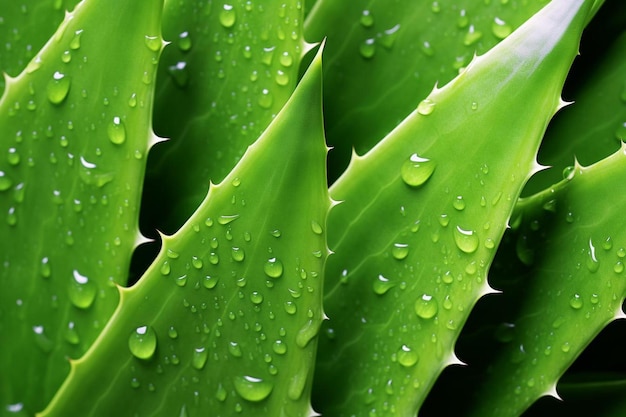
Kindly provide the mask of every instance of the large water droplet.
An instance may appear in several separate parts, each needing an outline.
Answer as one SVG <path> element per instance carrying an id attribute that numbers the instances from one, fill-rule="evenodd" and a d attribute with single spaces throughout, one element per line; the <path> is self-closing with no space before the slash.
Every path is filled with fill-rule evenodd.
<path id="1" fill-rule="evenodd" d="M 583 307 L 583 301 L 580 295 L 578 294 L 574 294 L 570 299 L 569 303 L 572 308 L 577 310 Z"/>
<path id="2" fill-rule="evenodd" d="M 203 281 L 203 286 L 208 289 L 214 289 L 217 284 L 219 280 L 218 277 L 214 276 L 206 276 Z"/>
<path id="3" fill-rule="evenodd" d="M 264 264 L 264 271 L 267 276 L 274 278 L 279 278 L 283 273 L 284 268 L 282 262 L 275 258 L 271 258 Z"/>
<path id="4" fill-rule="evenodd" d="M 394 244 L 391 251 L 393 257 L 398 260 L 402 260 L 406 258 L 408 256 L 409 250 L 409 245 L 404 243 L 394 243 Z"/>
<path id="5" fill-rule="evenodd" d="M 16 148 L 9 148 L 8 151 L 7 158 L 7 162 L 11 165 L 15 166 L 19 164 L 21 157 L 20 159 L 20 154 L 18 153 Z"/>
<path id="6" fill-rule="evenodd" d="M 70 88 L 71 83 L 69 77 L 57 71 L 53 74 L 53 78 L 48 82 L 46 90 L 48 99 L 51 103 L 55 104 L 59 104 L 63 102 L 67 96 Z"/>
<path id="7" fill-rule="evenodd" d="M 153 356 L 157 346 L 157 337 L 155 331 L 151 326 L 144 325 L 136 328 L 130 335 L 128 341 L 128 346 L 131 353 L 138 359 L 147 360 Z"/>
<path id="8" fill-rule="evenodd" d="M 235 377 L 233 382 L 236 392 L 245 400 L 253 402 L 258 402 L 267 398 L 271 393 L 273 389 L 273 384 L 268 381 L 264 381 L 263 379 L 250 376 L 245 376 L 243 377 Z"/>
<path id="9" fill-rule="evenodd" d="M 424 319 L 430 319 L 434 317 L 437 313 L 438 309 L 438 305 L 436 300 L 432 296 L 427 294 L 423 294 L 415 303 L 414 307 L 416 314 L 420 317 Z"/>
<path id="10" fill-rule="evenodd" d="M 497 17 L 496 17 L 492 25 L 492 32 L 495 37 L 499 39 L 503 39 L 510 35 L 512 31 L 512 27 L 503 20 Z"/>
<path id="11" fill-rule="evenodd" d="M 124 123 L 119 116 L 115 116 L 109 124 L 107 128 L 108 137 L 113 144 L 120 145 L 124 143 L 126 139 L 126 131 Z"/>
<path id="12" fill-rule="evenodd" d="M 89 308 L 93 304 L 97 291 L 97 285 L 87 277 L 81 274 L 77 270 L 73 270 L 73 278 L 70 283 L 68 294 L 71 301 L 76 307 L 83 309 Z"/>
<path id="13" fill-rule="evenodd" d="M 11 179 L 2 171 L 0 171 L 0 191 L 5 191 L 9 189 L 12 185 L 13 183 Z"/>
<path id="14" fill-rule="evenodd" d="M 268 109 L 272 106 L 273 102 L 273 97 L 271 93 L 268 89 L 263 89 L 260 94 L 257 101 L 260 107 L 265 108 L 263 109 Z"/>
<path id="15" fill-rule="evenodd" d="M 220 12 L 219 16 L 219 20 L 221 25 L 226 28 L 231 28 L 235 24 L 236 20 L 236 13 L 232 5 L 224 4 L 223 8 Z"/>
<path id="16" fill-rule="evenodd" d="M 151 51 L 156 52 L 160 50 L 162 44 L 160 38 L 157 36 L 145 36 L 144 40 L 146 45 Z"/>
<path id="17" fill-rule="evenodd" d="M 370 11 L 368 10 L 363 10 L 361 15 L 360 18 L 360 23 L 365 27 L 371 27 L 374 23 L 374 19 Z"/>
<path id="18" fill-rule="evenodd" d="M 233 260 L 237 262 L 241 262 L 245 259 L 245 254 L 243 248 L 237 247 L 232 247 L 231 254 Z"/>
<path id="19" fill-rule="evenodd" d="M 482 37 L 482 32 L 475 29 L 474 25 L 470 25 L 470 26 L 467 33 L 465 34 L 463 42 L 464 45 L 467 46 L 473 45 L 475 43 Z"/>
<path id="20" fill-rule="evenodd" d="M 471 230 L 467 230 L 457 226 L 454 231 L 454 239 L 457 246 L 460 250 L 466 253 L 472 253 L 476 251 L 478 247 L 479 243 L 478 237 L 475 231 Z"/>
<path id="21" fill-rule="evenodd" d="M 217 220 L 220 225 L 226 225 L 232 222 L 238 218 L 240 216 L 237 214 L 233 215 L 223 215 L 218 217 L 218 220 Z"/>
<path id="22" fill-rule="evenodd" d="M 413 153 L 403 164 L 401 168 L 401 177 L 406 184 L 412 187 L 418 187 L 425 183 L 432 175 L 436 167 L 436 163 L 428 159 L 420 157 L 417 153 Z"/>
<path id="23" fill-rule="evenodd" d="M 373 38 L 368 38 L 361 43 L 359 50 L 360 53 L 363 58 L 369 59 L 373 57 L 375 55 L 376 49 L 375 39 Z"/>
<path id="24" fill-rule="evenodd" d="M 70 48 L 70 49 L 75 50 L 79 49 L 81 45 L 81 39 L 83 31 L 82 29 L 75 31 L 75 32 L 73 37 L 69 44 Z"/>
<path id="25" fill-rule="evenodd" d="M 186 52 L 190 50 L 192 46 L 192 41 L 190 37 L 189 32 L 185 31 L 181 33 L 180 33 L 178 37 L 178 43 L 177 41 L 178 46 L 181 51 Z"/>
<path id="26" fill-rule="evenodd" d="M 230 342 L 228 345 L 228 350 L 230 354 L 234 357 L 240 357 L 243 355 L 242 350 L 240 346 L 237 342 Z"/>

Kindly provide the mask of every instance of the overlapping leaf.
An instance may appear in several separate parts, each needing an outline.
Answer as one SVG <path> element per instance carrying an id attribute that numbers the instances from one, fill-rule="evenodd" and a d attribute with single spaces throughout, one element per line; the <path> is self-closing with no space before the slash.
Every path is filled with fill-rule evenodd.
<path id="1" fill-rule="evenodd" d="M 161 1 L 155 0 L 138 2 L 86 0 L 67 16 L 57 32 L 17 78 L 8 78 L 7 87 L 0 102 L 0 226 L 0 338 L 3 342 L 0 358 L 0 407 L 11 412 L 22 411 L 31 415 L 45 406 L 69 371 L 68 358 L 78 358 L 90 345 L 115 309 L 118 299 L 116 283 L 125 283 L 131 254 L 139 238 L 137 218 L 146 155 L 152 135 L 150 117 L 156 64 L 162 45 L 160 34 Z"/>
<path id="2" fill-rule="evenodd" d="M 605 326 L 616 318 L 623 317 L 622 305 L 626 292 L 625 270 L 626 246 L 624 205 L 618 191 L 626 178 L 626 147 L 619 151 L 605 160 L 586 168 L 577 165 L 569 178 L 542 193 L 523 201 L 515 213 L 524 219 L 515 237 L 517 242 L 523 242 L 525 260 L 531 264 L 530 276 L 523 278 L 524 297 L 515 296 L 521 305 L 508 325 L 507 336 L 497 357 L 490 366 L 490 374 L 476 398 L 477 407 L 472 407 L 473 415 L 517 416 L 542 395 L 556 395 L 556 382 L 582 351 Z"/>
<path id="3" fill-rule="evenodd" d="M 490 290 L 485 277 L 522 185 L 533 170 L 536 151 L 549 120 L 560 105 L 559 93 L 578 46 L 579 37 L 591 6 L 590 2 L 554 1 L 490 52 L 475 59 L 460 76 L 422 101 L 414 112 L 366 156 L 355 157 L 347 171 L 331 188 L 331 197 L 344 202 L 332 210 L 329 220 L 329 245 L 336 255 L 330 256 L 326 273 L 325 307 L 330 318 L 321 341 L 316 376 L 316 405 L 321 412 L 334 416 L 372 414 L 414 415 L 440 371 L 455 360 L 453 344 L 475 301 Z"/>
<path id="4" fill-rule="evenodd" d="M 325 218 L 330 205 L 325 176 L 326 149 L 323 138 L 321 107 L 321 59 L 318 55 L 286 106 L 223 182 L 211 188 L 204 202 L 183 227 L 172 237 L 164 237 L 162 250 L 143 278 L 132 289 L 122 289 L 120 306 L 99 339 L 84 357 L 73 363 L 71 376 L 42 416 L 66 416 L 207 415 L 304 416 L 310 411 L 309 396 L 318 330 L 322 320 L 322 274 L 327 251 L 325 239 Z"/>

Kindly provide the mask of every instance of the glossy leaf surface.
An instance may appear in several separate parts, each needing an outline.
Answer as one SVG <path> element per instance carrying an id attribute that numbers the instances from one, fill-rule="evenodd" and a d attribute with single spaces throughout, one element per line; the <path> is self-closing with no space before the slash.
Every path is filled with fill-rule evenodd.
<path id="1" fill-rule="evenodd" d="M 575 52 L 591 4 L 582 2 L 554 1 L 491 51 L 477 59 L 456 79 L 421 102 L 415 111 L 366 156 L 354 158 L 348 170 L 331 188 L 331 197 L 341 202 L 329 216 L 329 247 L 336 253 L 330 257 L 326 271 L 325 308 L 330 318 L 321 341 L 316 376 L 316 403 L 322 413 L 336 416 L 372 413 L 414 415 L 442 368 L 456 361 L 452 347 L 475 301 L 490 290 L 485 277 L 522 185 L 534 169 L 535 152 L 550 118 L 560 106 L 559 93 Z"/>
<path id="2" fill-rule="evenodd" d="M 322 319 L 322 272 L 328 250 L 325 241 L 325 218 L 330 205 L 325 176 L 326 149 L 323 138 L 321 107 L 321 59 L 318 55 L 286 106 L 223 182 L 211 188 L 200 208 L 174 236 L 164 237 L 162 251 L 144 276 L 132 289 L 122 289 L 120 306 L 104 332 L 85 357 L 73 363 L 71 376 L 42 416 L 93 415 L 208 415 L 303 416 L 308 414 L 310 385 L 318 332 Z M 276 155 L 290 155 L 277 160 Z"/>
<path id="3" fill-rule="evenodd" d="M 154 76 L 161 47 L 160 28 L 161 1 L 155 0 L 138 2 L 87 0 L 69 14 L 55 35 L 17 78 L 9 78 L 0 105 L 0 285 L 0 340 L 4 341 L 0 358 L 0 407 L 32 414 L 46 405 L 69 371 L 68 359 L 81 356 L 103 328 L 119 301 L 115 284 L 125 283 L 132 251 L 138 240 L 138 209 L 146 155 L 152 135 L 150 120 Z M 116 60 L 109 60 L 109 54 L 115 54 Z"/>

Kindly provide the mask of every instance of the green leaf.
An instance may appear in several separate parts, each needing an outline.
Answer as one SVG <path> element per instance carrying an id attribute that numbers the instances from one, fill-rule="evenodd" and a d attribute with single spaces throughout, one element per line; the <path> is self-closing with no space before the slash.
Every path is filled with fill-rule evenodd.
<path id="1" fill-rule="evenodd" d="M 617 318 L 625 317 L 621 309 L 626 291 L 624 259 L 626 255 L 626 226 L 623 214 L 624 206 L 610 198 L 626 179 L 626 148 L 623 148 L 605 160 L 586 168 L 577 165 L 570 178 L 539 194 L 521 202 L 515 214 L 524 219 L 517 234 L 517 241 L 523 241 L 535 252 L 526 259 L 532 259 L 531 279 L 525 278 L 525 296 L 511 326 L 510 337 L 490 366 L 490 374 L 478 392 L 477 407 L 472 410 L 474 416 L 517 416 L 542 395 L 556 395 L 556 382 L 582 351 L 604 327 Z"/>
<path id="2" fill-rule="evenodd" d="M 65 10 L 72 10 L 79 0 L 23 0 L 21 1 L 5 1 L 0 7 L 0 38 L 3 44 L 0 50 L 0 70 L 12 76 L 16 76 L 23 70 L 26 65 L 54 32 L 63 20 Z M 0 77 L 0 95 L 3 91 L 5 86 L 5 80 Z"/>
<path id="3" fill-rule="evenodd" d="M 165 2 L 163 36 L 173 44 L 165 49 L 159 68 L 154 124 L 157 134 L 173 139 L 157 146 L 151 154 L 148 167 L 142 226 L 144 230 L 158 229 L 170 233 L 176 231 L 198 206 L 207 193 L 209 181 L 219 182 L 229 173 L 246 149 L 262 132 L 291 95 L 297 82 L 300 59 L 304 46 L 302 35 L 303 9 L 301 0 L 280 1 L 275 0 L 258 3 L 242 0 L 223 2 L 210 2 L 195 0 Z"/>
<path id="4" fill-rule="evenodd" d="M 504 38 L 546 4 L 547 0 L 476 1 L 472 0 L 451 1 L 372 0 L 365 2 L 353 1 L 319 0 L 307 18 L 304 34 L 308 40 L 320 40 L 327 36 L 328 44 L 326 55 L 329 70 L 325 74 L 325 119 L 329 144 L 334 148 L 331 154 L 331 179 L 335 179 L 345 169 L 352 147 L 360 154 L 370 149 L 415 108 L 421 99 L 427 96 L 435 85 L 444 85 L 457 75 L 462 68 L 466 67 L 476 53 L 484 53 Z"/>
<path id="5" fill-rule="evenodd" d="M 215 415 L 294 416 L 305 415 L 310 410 L 309 395 L 318 329 L 322 320 L 322 271 L 328 250 L 325 241 L 325 218 L 330 205 L 325 176 L 326 149 L 323 138 L 321 107 L 321 59 L 319 53 L 292 97 L 268 128 L 221 184 L 211 187 L 205 201 L 183 227 L 173 237 L 164 237 L 161 252 L 144 276 L 132 289 L 121 289 L 121 303 L 110 323 L 89 352 L 73 364 L 70 376 L 43 416 L 94 415 Z"/>
<path id="6" fill-rule="evenodd" d="M 7 87 L 0 102 L 0 236 L 0 340 L 4 341 L 0 358 L 0 408 L 31 413 L 43 409 L 70 370 L 67 359 L 81 356 L 103 328 L 119 302 L 115 284 L 125 283 L 132 250 L 141 239 L 137 225 L 141 185 L 149 142 L 154 138 L 150 123 L 155 67 L 162 45 L 160 34 L 161 1 L 157 0 L 137 2 L 87 0 L 67 16 L 57 32 L 17 78 L 7 78 Z"/>
<path id="7" fill-rule="evenodd" d="M 342 202 L 329 215 L 329 246 L 334 252 L 326 269 L 325 309 L 331 319 L 320 342 L 314 406 L 332 416 L 392 412 L 396 415 L 414 415 L 443 367 L 456 362 L 453 345 L 474 303 L 490 289 L 485 277 L 522 186 L 535 168 L 534 157 L 551 115 L 563 104 L 558 97 L 570 64 L 577 52 L 579 38 L 591 4 L 583 2 L 554 1 L 487 54 L 475 59 L 459 77 L 421 102 L 415 111 L 375 148 L 363 157 L 355 156 L 348 170 L 331 188 L 331 198 Z"/>

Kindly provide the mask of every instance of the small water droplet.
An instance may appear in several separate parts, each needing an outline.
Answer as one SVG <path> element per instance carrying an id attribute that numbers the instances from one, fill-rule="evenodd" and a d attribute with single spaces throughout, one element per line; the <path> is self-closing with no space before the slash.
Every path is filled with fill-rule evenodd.
<path id="1" fill-rule="evenodd" d="M 168 335 L 171 339 L 175 339 L 178 338 L 178 333 L 174 326 L 170 326 L 168 330 Z"/>
<path id="2" fill-rule="evenodd" d="M 185 31 L 181 33 L 180 33 L 178 37 L 178 41 L 177 44 L 178 46 L 181 51 L 186 52 L 190 50 L 192 46 L 192 41 L 189 32 Z"/>
<path id="3" fill-rule="evenodd" d="M 8 151 L 7 158 L 7 162 L 11 165 L 15 166 L 19 164 L 21 157 L 20 159 L 20 154 L 18 153 L 16 148 L 9 148 Z"/>
<path id="4" fill-rule="evenodd" d="M 416 314 L 420 317 L 424 319 L 430 319 L 434 317 L 437 313 L 438 309 L 438 305 L 436 299 L 430 295 L 424 293 L 415 303 L 414 307 Z"/>
<path id="5" fill-rule="evenodd" d="M 196 269 L 202 269 L 203 265 L 203 260 L 196 256 L 192 256 L 192 266 Z"/>
<path id="6" fill-rule="evenodd" d="M 479 240 L 477 235 L 475 231 L 471 230 L 467 230 L 457 226 L 454 231 L 454 239 L 456 244 L 459 249 L 465 253 L 474 253 L 477 249 L 479 244 Z"/>
<path id="7" fill-rule="evenodd" d="M 251 299 L 252 303 L 257 305 L 262 303 L 264 298 L 262 294 L 256 291 L 253 291 L 250 296 L 250 301 Z"/>
<path id="8" fill-rule="evenodd" d="M 160 38 L 157 36 L 145 36 L 144 40 L 145 44 L 148 48 L 149 49 L 154 52 L 158 52 L 160 49 L 162 44 Z"/>
<path id="9" fill-rule="evenodd" d="M 171 270 L 170 264 L 168 260 L 165 261 L 164 261 L 160 268 L 160 270 L 161 274 L 166 276 L 170 274 Z"/>
<path id="10" fill-rule="evenodd" d="M 244 376 L 242 377 L 235 377 L 233 382 L 236 392 L 244 399 L 251 402 L 258 402 L 267 398 L 271 393 L 273 389 L 273 384 L 260 378 L 249 376 Z"/>
<path id="11" fill-rule="evenodd" d="M 426 116 L 431 114 L 434 110 L 436 106 L 435 102 L 428 98 L 426 98 L 419 103 L 417 108 L 417 112 L 422 115 Z"/>
<path id="12" fill-rule="evenodd" d="M 240 345 L 236 342 L 229 342 L 228 346 L 228 350 L 230 354 L 234 357 L 242 357 L 243 354 Z"/>
<path id="13" fill-rule="evenodd" d="M 464 200 L 462 196 L 457 196 L 455 200 L 453 202 L 453 206 L 456 210 L 461 211 L 462 211 L 465 209 L 466 205 Z"/>
<path id="14" fill-rule="evenodd" d="M 187 275 L 185 274 L 176 278 L 175 282 L 177 286 L 182 287 L 186 286 L 187 280 Z"/>
<path id="15" fill-rule="evenodd" d="M 396 285 L 388 279 L 382 275 L 378 275 L 377 279 L 373 281 L 373 291 L 377 294 L 382 295 L 386 293 L 392 288 Z"/>
<path id="16" fill-rule="evenodd" d="M 208 351 L 203 347 L 198 347 L 200 348 L 195 348 L 192 355 L 192 365 L 195 369 L 199 370 L 203 369 L 207 361 L 208 357 Z"/>
<path id="17" fill-rule="evenodd" d="M 59 104 L 63 102 L 67 96 L 71 85 L 70 78 L 63 74 L 57 71 L 53 75 L 52 79 L 48 82 L 46 92 L 47 90 L 47 96 L 49 101 L 54 104 Z"/>
<path id="18" fill-rule="evenodd" d="M 189 81 L 189 72 L 187 68 L 187 63 L 184 61 L 178 61 L 177 63 L 168 67 L 168 72 L 174 81 L 177 86 L 183 88 L 187 86 Z"/>
<path id="19" fill-rule="evenodd" d="M 292 315 L 296 313 L 297 311 L 297 307 L 295 303 L 291 301 L 286 301 L 284 304 L 285 311 L 289 314 Z"/>
<path id="20" fill-rule="evenodd" d="M 229 224 L 238 218 L 240 216 L 237 214 L 233 215 L 223 215 L 218 217 L 218 220 L 217 220 L 220 225 L 225 225 Z"/>
<path id="21" fill-rule="evenodd" d="M 311 228 L 314 233 L 318 235 L 321 235 L 323 232 L 322 226 L 316 221 L 314 219 L 311 223 Z"/>
<path id="22" fill-rule="evenodd" d="M 569 342 L 564 342 L 561 347 L 561 349 L 563 353 L 567 353 L 569 352 L 571 347 Z"/>
<path id="23" fill-rule="evenodd" d="M 429 56 L 429 57 L 434 56 L 434 50 L 432 46 L 429 41 L 425 41 L 421 43 L 420 48 L 420 49 L 424 55 Z"/>
<path id="24" fill-rule="evenodd" d="M 375 39 L 373 38 L 368 38 L 361 43 L 359 50 L 360 53 L 363 58 L 370 59 L 375 55 L 376 50 L 376 46 Z"/>
<path id="25" fill-rule="evenodd" d="M 468 17 L 465 9 L 461 9 L 463 10 L 460 10 L 459 15 L 457 19 L 457 27 L 461 29 L 466 28 L 469 23 L 469 19 Z"/>
<path id="26" fill-rule="evenodd" d="M 54 345 L 53 341 L 46 335 L 45 331 L 44 326 L 33 326 L 33 331 L 35 334 L 35 341 L 39 347 L 43 352 L 48 353 L 53 349 Z"/>
<path id="27" fill-rule="evenodd" d="M 263 89 L 260 94 L 257 102 L 259 106 L 265 109 L 269 109 L 272 106 L 273 102 L 273 97 L 271 93 L 268 89 Z"/>
<path id="28" fill-rule="evenodd" d="M 503 20 L 497 17 L 496 16 L 492 24 L 492 32 L 495 37 L 499 39 L 503 39 L 507 37 L 512 33 L 512 29 L 510 25 L 509 25 Z"/>
<path id="29" fill-rule="evenodd" d="M 97 291 L 97 285 L 87 277 L 81 274 L 77 270 L 73 270 L 73 278 L 70 283 L 68 294 L 72 304 L 81 309 L 87 309 L 93 304 Z"/>
<path id="30" fill-rule="evenodd" d="M 396 25 L 384 31 L 378 41 L 387 49 L 391 49 L 393 46 L 398 35 L 400 27 L 400 24 L 396 24 Z M 435 53 L 431 50 L 431 55 Z"/>
<path id="31" fill-rule="evenodd" d="M 570 299 L 569 303 L 572 308 L 577 310 L 582 308 L 583 304 L 583 301 L 580 295 L 578 294 L 574 294 Z"/>
<path id="32" fill-rule="evenodd" d="M 316 320 L 310 319 L 298 332 L 296 336 L 296 345 L 301 348 L 305 348 L 313 338 L 317 336 L 321 323 Z"/>
<path id="33" fill-rule="evenodd" d="M 153 356 L 156 350 L 157 344 L 157 338 L 156 333 L 151 326 L 144 325 L 136 328 L 130 335 L 128 341 L 128 346 L 131 353 L 138 359 L 147 360 Z"/>
<path id="34" fill-rule="evenodd" d="M 79 49 L 81 45 L 81 39 L 83 31 L 82 29 L 75 31 L 75 32 L 73 37 L 69 44 L 70 48 L 70 49 L 75 50 Z"/>
<path id="35" fill-rule="evenodd" d="M 374 23 L 374 19 L 373 16 L 369 10 L 363 10 L 361 15 L 360 17 L 360 21 L 361 25 L 367 28 L 371 27 Z"/>
<path id="36" fill-rule="evenodd" d="M 8 190 L 12 185 L 13 183 L 11 179 L 2 171 L 0 171 L 0 192 Z"/>
<path id="37" fill-rule="evenodd" d="M 221 383 L 219 383 L 218 386 L 215 396 L 216 399 L 218 399 L 218 401 L 223 402 L 226 400 L 227 396 L 227 392 L 225 388 L 223 387 Z"/>
<path id="38" fill-rule="evenodd" d="M 438 13 L 441 11 L 441 7 L 438 1 L 434 1 L 431 5 L 431 11 L 434 13 Z"/>
<path id="39" fill-rule="evenodd" d="M 279 60 L 281 65 L 285 67 L 291 67 L 293 64 L 293 58 L 291 54 L 287 51 L 284 51 L 280 56 Z"/>
<path id="40" fill-rule="evenodd" d="M 124 123 L 119 116 L 115 116 L 109 124 L 107 128 L 108 137 L 113 144 L 120 145 L 124 143 L 126 139 L 126 131 Z"/>
<path id="41" fill-rule="evenodd" d="M 214 276 L 206 276 L 203 281 L 203 286 L 208 289 L 214 289 L 217 284 L 219 280 L 218 277 Z"/>
<path id="42" fill-rule="evenodd" d="M 587 253 L 586 266 L 589 271 L 593 273 L 597 272 L 599 268 L 599 262 L 596 256 L 595 246 L 593 244 L 591 238 L 589 241 L 589 249 Z"/>
<path id="43" fill-rule="evenodd" d="M 73 345 L 77 345 L 80 341 L 80 338 L 77 331 L 75 327 L 75 323 L 71 321 L 69 321 L 67 326 L 64 337 L 67 342 Z"/>
<path id="44" fill-rule="evenodd" d="M 394 243 L 391 251 L 393 258 L 397 260 L 401 260 L 405 259 L 408 255 L 409 251 L 409 245 L 404 243 Z"/>
<path id="45" fill-rule="evenodd" d="M 236 14 L 235 10 L 232 5 L 224 4 L 223 8 L 220 12 L 219 16 L 219 20 L 221 25 L 226 28 L 232 28 L 236 21 Z"/>
<path id="46" fill-rule="evenodd" d="M 470 25 L 467 32 L 464 37 L 463 44 L 466 46 L 470 46 L 474 44 L 479 40 L 482 38 L 482 32 L 475 29 L 474 25 Z"/>
<path id="47" fill-rule="evenodd" d="M 48 257 L 44 257 L 43 259 L 42 257 L 41 263 L 40 270 L 42 277 L 47 278 L 51 277 L 51 268 L 50 264 L 49 259 Z"/>
<path id="48" fill-rule="evenodd" d="M 403 345 L 397 354 L 397 359 L 399 364 L 405 367 L 411 367 L 415 365 L 419 360 L 419 356 L 417 352 L 413 350 L 407 345 Z"/>
<path id="49" fill-rule="evenodd" d="M 432 175 L 436 166 L 435 162 L 428 159 L 420 157 L 417 153 L 414 153 L 404 162 L 401 168 L 401 177 L 406 184 L 412 187 L 418 187 L 425 183 Z"/>

